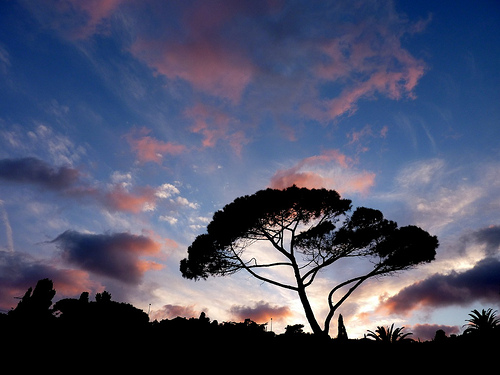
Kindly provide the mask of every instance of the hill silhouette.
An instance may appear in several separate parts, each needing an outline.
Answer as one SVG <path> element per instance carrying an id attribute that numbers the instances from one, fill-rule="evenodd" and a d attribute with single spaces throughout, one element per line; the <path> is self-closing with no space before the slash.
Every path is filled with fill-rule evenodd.
<path id="1" fill-rule="evenodd" d="M 4 359 L 24 362 L 27 358 L 43 359 L 44 363 L 64 358 L 73 365 L 100 361 L 110 370 L 123 369 L 130 365 L 150 361 L 162 361 L 168 358 L 172 365 L 179 364 L 190 374 L 190 369 L 209 369 L 207 361 L 217 363 L 227 369 L 233 366 L 260 365 L 290 369 L 307 364 L 308 368 L 323 368 L 326 360 L 335 360 L 358 366 L 382 360 L 410 361 L 423 360 L 436 366 L 454 366 L 459 358 L 475 358 L 477 367 L 491 365 L 497 361 L 494 355 L 500 342 L 500 328 L 497 320 L 491 329 L 482 331 L 476 323 L 481 322 L 482 315 L 476 309 L 469 320 L 469 328 L 462 335 L 447 337 L 443 330 L 437 331 L 434 340 L 423 342 L 408 339 L 391 341 L 364 339 L 348 339 L 346 329 L 341 318 L 341 334 L 336 339 L 304 333 L 301 324 L 287 326 L 284 333 L 278 334 L 267 330 L 266 324 L 259 324 L 249 319 L 242 322 L 225 322 L 211 321 L 203 311 L 198 318 L 188 318 L 179 317 L 150 322 L 146 313 L 130 304 L 113 301 L 111 294 L 105 291 L 96 295 L 94 301 L 90 301 L 88 292 L 82 292 L 79 298 L 66 298 L 51 304 L 56 292 L 50 279 L 41 279 L 34 289 L 29 288 L 16 307 L 7 314 L 0 314 L 1 354 Z M 486 313 L 495 315 L 490 308 Z M 376 332 L 383 331 L 382 327 L 378 327 Z"/>

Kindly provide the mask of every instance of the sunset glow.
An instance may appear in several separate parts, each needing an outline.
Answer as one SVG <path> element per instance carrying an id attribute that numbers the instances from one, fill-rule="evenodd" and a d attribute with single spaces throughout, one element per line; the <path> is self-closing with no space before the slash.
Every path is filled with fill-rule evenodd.
<path id="1" fill-rule="evenodd" d="M 471 308 L 500 308 L 500 3 L 488 1 L 473 2 L 342 1 L 194 0 L 187 1 L 91 0 L 12 0 L 0 4 L 0 313 L 12 309 L 26 290 L 44 277 L 54 280 L 55 300 L 108 290 L 114 298 L 150 312 L 153 319 L 205 315 L 220 321 L 252 319 L 262 324 L 273 318 L 273 330 L 281 334 L 287 324 L 308 324 L 295 294 L 258 281 L 243 273 L 196 282 L 182 278 L 178 267 L 194 237 L 204 232 L 215 211 L 237 198 L 268 187 L 282 189 L 291 186 L 334 189 L 357 205 L 378 209 L 400 225 L 417 225 L 440 239 L 435 261 L 407 272 L 366 282 L 340 308 L 349 337 L 362 337 L 366 330 L 395 322 L 428 339 L 439 329 L 458 334 Z M 321 272 L 309 296 L 319 317 L 326 314 L 326 297 L 333 283 L 346 275 L 356 276 L 359 265 L 353 258 L 332 271 Z"/>

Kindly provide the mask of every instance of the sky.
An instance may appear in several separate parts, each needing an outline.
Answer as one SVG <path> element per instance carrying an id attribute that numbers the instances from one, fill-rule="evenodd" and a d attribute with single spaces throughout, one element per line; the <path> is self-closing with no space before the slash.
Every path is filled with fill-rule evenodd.
<path id="1" fill-rule="evenodd" d="M 495 1 L 342 1 L 218 0 L 169 2 L 157 0 L 7 0 L 0 3 L 0 309 L 7 312 L 36 280 L 51 277 L 59 299 L 108 290 L 114 298 L 151 312 L 151 319 L 198 316 L 202 312 L 219 321 L 251 319 L 263 324 L 273 318 L 273 330 L 281 334 L 287 324 L 308 324 L 295 293 L 262 283 L 243 273 L 196 282 L 182 278 L 178 265 L 196 236 L 203 233 L 214 212 L 238 197 L 269 187 L 282 189 L 293 184 L 305 187 L 334 189 L 357 205 L 375 208 L 400 225 L 418 225 L 440 239 L 436 261 L 394 276 L 367 281 L 340 307 L 349 337 L 362 337 L 366 330 L 394 323 L 414 332 L 414 338 L 431 339 L 438 328 L 449 334 L 460 333 L 471 309 L 500 308 L 500 4 Z M 319 321 L 327 313 L 327 293 L 335 283 L 356 275 L 357 263 L 347 263 L 321 274 L 308 294 Z"/>

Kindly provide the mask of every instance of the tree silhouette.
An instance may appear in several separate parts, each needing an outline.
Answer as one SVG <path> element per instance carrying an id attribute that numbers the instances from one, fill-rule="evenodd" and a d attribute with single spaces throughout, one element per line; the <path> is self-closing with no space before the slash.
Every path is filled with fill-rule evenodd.
<path id="1" fill-rule="evenodd" d="M 346 341 L 348 340 L 348 336 L 343 320 L 342 314 L 339 314 L 338 321 L 338 330 L 337 339 L 341 341 Z"/>
<path id="2" fill-rule="evenodd" d="M 143 328 L 149 321 L 148 314 L 128 303 L 115 302 L 111 300 L 111 293 L 104 291 L 95 295 L 96 302 L 89 302 L 89 292 L 83 292 L 78 299 L 67 298 L 59 301 L 54 304 L 53 310 L 59 313 L 59 319 L 69 326 L 78 327 L 82 329 L 101 329 L 104 331 L 119 331 L 124 329 L 133 330 L 139 328 Z"/>
<path id="3" fill-rule="evenodd" d="M 95 297 L 97 303 L 106 303 L 111 301 L 111 295 L 109 292 L 105 291 L 101 292 L 103 293 L 97 293 Z"/>
<path id="4" fill-rule="evenodd" d="M 188 257 L 181 261 L 180 267 L 183 277 L 196 280 L 209 277 L 229 275 L 244 269 L 257 279 L 297 292 L 312 330 L 316 334 L 328 334 L 331 319 L 339 306 L 368 278 L 386 275 L 411 268 L 434 259 L 438 241 L 436 237 L 415 226 L 398 227 L 396 223 L 385 219 L 380 211 L 363 207 L 357 208 L 350 216 L 351 200 L 341 198 L 335 190 L 300 188 L 293 186 L 284 190 L 268 189 L 259 191 L 252 195 L 238 198 L 214 214 L 212 221 L 207 225 L 207 233 L 198 236 L 188 248 Z M 327 297 L 329 311 L 322 330 L 316 319 L 305 289 L 311 285 L 320 271 L 345 258 L 365 260 L 369 267 L 363 266 L 356 268 L 364 271 L 333 287 Z M 270 276 L 270 270 L 288 270 L 291 281 Z M 268 243 L 264 253 L 262 246 L 252 246 L 259 242 Z M 334 301 L 334 294 L 342 289 L 344 294 Z"/>
<path id="5" fill-rule="evenodd" d="M 477 334 L 484 337 L 487 336 L 491 336 L 494 332 L 499 330 L 500 324 L 500 319 L 496 317 L 497 310 L 493 311 L 491 307 L 486 310 L 482 309 L 481 313 L 476 309 L 468 314 L 471 318 L 466 320 L 468 322 L 464 334 Z"/>
<path id="6" fill-rule="evenodd" d="M 368 330 L 369 334 L 366 336 L 373 337 L 376 341 L 384 343 L 394 343 L 401 342 L 405 340 L 410 340 L 406 337 L 413 334 L 411 332 L 405 333 L 402 332 L 405 327 L 401 327 L 394 329 L 394 323 L 389 327 L 378 326 L 375 332 Z"/>
<path id="7" fill-rule="evenodd" d="M 19 302 L 16 308 L 8 314 L 17 319 L 22 319 L 28 321 L 36 321 L 50 319 L 51 317 L 51 311 L 49 310 L 52 304 L 52 300 L 57 292 L 53 288 L 53 281 L 47 278 L 38 281 L 34 290 L 30 287 Z"/>

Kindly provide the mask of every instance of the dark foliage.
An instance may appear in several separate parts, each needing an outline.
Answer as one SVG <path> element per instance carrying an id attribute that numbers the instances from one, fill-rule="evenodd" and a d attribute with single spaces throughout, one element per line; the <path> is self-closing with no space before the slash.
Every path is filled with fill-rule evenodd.
<path id="1" fill-rule="evenodd" d="M 8 314 L 0 314 L 1 353 L 7 362 L 22 365 L 28 357 L 33 363 L 48 364 L 60 359 L 73 368 L 77 365 L 85 369 L 97 362 L 99 372 L 114 371 L 130 371 L 133 366 L 142 365 L 147 366 L 153 361 L 177 368 L 181 364 L 183 372 L 196 372 L 212 368 L 227 372 L 247 366 L 257 366 L 264 369 L 296 370 L 304 365 L 310 370 L 324 368 L 323 358 L 336 358 L 344 364 L 358 367 L 360 362 L 368 364 L 390 359 L 392 365 L 422 359 L 432 361 L 434 370 L 441 366 L 448 370 L 453 367 L 453 363 L 446 353 L 453 353 L 454 359 L 469 356 L 475 359 L 475 366 L 492 365 L 493 353 L 500 338 L 500 331 L 491 310 L 471 315 L 474 324 L 484 321 L 480 316 L 487 316 L 488 335 L 482 335 L 476 330 L 461 336 L 447 337 L 443 331 L 438 331 L 434 340 L 422 343 L 411 340 L 393 340 L 398 345 L 385 345 L 383 340 L 348 340 L 346 334 L 340 334 L 338 339 L 304 333 L 302 324 L 288 325 L 284 334 L 277 335 L 268 331 L 266 324 L 258 324 L 248 319 L 241 323 L 212 321 L 203 313 L 197 318 L 178 318 L 149 322 L 147 314 L 129 304 L 112 301 L 109 292 L 100 293 L 95 302 L 89 301 L 89 292 L 83 292 L 78 299 L 69 298 L 58 301 L 52 306 L 48 303 L 55 295 L 51 280 L 43 279 L 38 282 L 34 290 L 29 289 L 16 308 Z M 401 338 L 400 332 L 395 330 L 397 338 Z M 339 318 L 339 328 L 344 325 Z"/>

